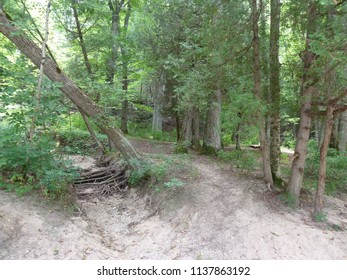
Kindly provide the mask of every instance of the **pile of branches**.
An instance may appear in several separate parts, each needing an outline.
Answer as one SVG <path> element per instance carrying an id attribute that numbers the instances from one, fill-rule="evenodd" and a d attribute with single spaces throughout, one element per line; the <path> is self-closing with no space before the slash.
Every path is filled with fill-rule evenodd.
<path id="1" fill-rule="evenodd" d="M 118 162 L 114 161 L 109 161 L 98 164 L 98 167 L 94 169 L 80 172 L 81 177 L 74 181 L 74 187 L 75 193 L 79 199 L 86 199 L 91 197 L 100 196 L 110 196 L 116 193 L 123 192 L 127 191 L 128 185 L 128 177 L 127 166 Z"/>

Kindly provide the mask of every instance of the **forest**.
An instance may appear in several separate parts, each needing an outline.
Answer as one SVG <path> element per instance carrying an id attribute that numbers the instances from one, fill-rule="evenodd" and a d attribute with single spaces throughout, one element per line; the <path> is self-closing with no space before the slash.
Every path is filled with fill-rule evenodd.
<path id="1" fill-rule="evenodd" d="M 246 1 L 216 0 L 0 0 L 0 193 L 0 204 L 13 203 L 12 209 L 20 208 L 20 203 L 32 207 L 32 199 L 47 208 L 63 205 L 82 218 L 84 214 L 96 224 L 98 219 L 108 224 L 106 210 L 118 208 L 119 231 L 124 233 L 121 223 L 127 223 L 127 231 L 143 227 L 158 216 L 164 229 L 170 220 L 178 234 L 200 232 L 198 215 L 205 216 L 208 207 L 214 220 L 226 219 L 232 209 L 258 217 L 257 210 L 269 216 L 273 211 L 291 219 L 303 220 L 318 232 L 328 231 L 329 238 L 345 239 L 347 225 L 347 0 L 250 0 Z M 170 245 L 170 251 L 179 250 L 173 254 L 148 254 L 148 258 L 252 258 L 291 258 L 290 248 L 282 254 L 253 255 L 238 248 L 240 255 L 213 252 L 208 247 L 204 253 L 193 247 L 191 255 L 177 245 Z M 40 258 L 40 254 L 16 253 L 9 241 L 16 236 L 3 225 L 0 246 L 6 248 L 0 259 L 13 255 L 18 258 Z M 347 258 L 347 245 L 337 244 L 342 252 L 311 255 L 292 254 L 293 258 Z M 111 240 L 107 247 L 109 256 L 139 258 L 125 243 L 121 255 L 116 255 Z M 55 258 L 62 250 L 55 249 L 43 258 Z M 85 251 L 83 256 L 66 254 L 67 258 L 89 258 Z M 113 238 L 110 230 L 102 229 L 103 234 Z M 3 215 L 9 208 L 0 209 L 0 223 Z M 272 229 L 269 236 L 279 237 Z M 175 214 L 187 222 L 175 220 Z M 190 237 L 185 241 L 190 245 L 194 238 Z M 105 216 L 97 218 L 92 211 Z M 264 230 L 269 225 L 261 220 Z M 94 258 L 105 258 L 101 255 L 93 254 Z M 231 222 L 219 220 L 224 226 Z M 154 231 L 152 238 L 160 239 Z"/>

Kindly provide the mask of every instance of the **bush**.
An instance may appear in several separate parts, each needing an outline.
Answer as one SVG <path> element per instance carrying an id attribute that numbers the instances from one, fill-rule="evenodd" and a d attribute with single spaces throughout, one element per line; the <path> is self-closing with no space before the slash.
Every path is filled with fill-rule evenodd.
<path id="1" fill-rule="evenodd" d="M 257 164 L 256 156 L 255 155 L 252 151 L 242 150 L 234 150 L 229 152 L 223 151 L 219 151 L 218 153 L 218 157 L 224 161 L 229 162 L 233 164 L 237 167 L 244 170 L 254 170 Z"/>
<path id="2" fill-rule="evenodd" d="M 18 133 L 12 128 L 3 128 L 1 131 L 2 136 L 0 140 L 0 166 L 1 172 L 0 187 L 11 191 L 15 191 L 19 194 L 23 194 L 35 189 L 41 189 L 46 195 L 53 196 L 65 194 L 67 185 L 77 176 L 77 172 L 67 167 L 67 162 L 62 159 L 56 152 L 56 143 L 48 137 L 44 135 L 34 138 L 32 142 L 28 142 L 27 138 L 22 134 Z"/>
<path id="3" fill-rule="evenodd" d="M 94 154 L 98 148 L 97 144 L 95 142 L 91 137 L 89 132 L 85 130 L 76 129 L 74 130 L 62 130 L 54 132 L 54 136 L 59 143 L 59 145 L 63 147 L 65 153 L 70 154 L 80 154 L 89 155 Z M 99 134 L 97 136 L 106 147 L 107 143 L 107 136 Z"/>

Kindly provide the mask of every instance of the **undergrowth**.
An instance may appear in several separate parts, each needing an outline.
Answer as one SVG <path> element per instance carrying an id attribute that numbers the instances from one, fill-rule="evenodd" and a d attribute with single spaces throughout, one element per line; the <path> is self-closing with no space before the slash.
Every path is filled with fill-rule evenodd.
<path id="1" fill-rule="evenodd" d="M 42 134 L 34 138 L 32 142 L 28 141 L 26 135 L 17 132 L 11 127 L 1 128 L 0 149 L 0 188 L 9 191 L 15 191 L 19 196 L 35 190 L 39 190 L 46 196 L 50 198 L 63 198 L 67 193 L 67 186 L 78 176 L 77 171 L 68 167 L 67 162 L 59 153 L 55 142 L 48 135 Z"/>
<path id="2" fill-rule="evenodd" d="M 218 152 L 218 158 L 239 168 L 243 170 L 251 171 L 255 169 L 257 165 L 257 158 L 256 154 L 252 151 L 245 150 L 241 150 L 225 151 L 222 150 Z"/>

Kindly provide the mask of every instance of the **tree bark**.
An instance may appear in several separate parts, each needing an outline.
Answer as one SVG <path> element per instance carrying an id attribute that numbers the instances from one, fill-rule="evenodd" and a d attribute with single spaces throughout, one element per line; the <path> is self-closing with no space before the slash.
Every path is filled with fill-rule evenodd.
<path id="1" fill-rule="evenodd" d="M 318 184 L 315 197 L 314 205 L 314 209 L 313 216 L 315 217 L 322 212 L 323 208 L 324 196 L 325 185 L 326 171 L 326 161 L 329 144 L 332 132 L 333 125 L 334 121 L 334 106 L 331 104 L 329 104 L 326 113 L 325 130 L 322 145 L 320 149 L 320 160 L 319 171 Z"/>
<path id="2" fill-rule="evenodd" d="M 222 104 L 221 93 L 219 86 L 217 88 L 210 97 L 209 104 L 207 111 L 205 127 L 203 143 L 203 147 L 202 148 L 204 153 L 209 154 L 217 154 L 218 151 L 221 150 L 221 141 L 220 134 L 221 126 L 220 122 L 221 104 Z"/>
<path id="3" fill-rule="evenodd" d="M 154 83 L 154 90 L 152 94 L 153 102 L 153 112 L 152 127 L 152 131 L 162 131 L 163 120 L 163 116 L 162 114 L 164 98 L 165 84 L 164 72 L 162 70 Z"/>
<path id="4" fill-rule="evenodd" d="M 79 42 L 82 52 L 86 69 L 89 77 L 92 82 L 94 78 L 90 62 L 89 61 L 87 50 L 84 41 L 83 33 L 82 32 L 80 23 L 78 13 L 76 6 L 77 4 L 76 0 L 72 0 L 72 3 L 71 1 L 74 17 L 76 24 L 77 33 L 79 38 Z M 89 121 L 88 117 L 81 111 L 80 112 L 82 117 L 90 134 L 93 139 L 97 144 L 102 154 L 106 154 L 106 150 L 103 144 L 100 142 L 95 133 L 92 126 Z M 100 94 L 98 93 L 97 92 L 96 103 L 98 103 L 100 99 Z"/>
<path id="5" fill-rule="evenodd" d="M 192 146 L 193 146 L 195 150 L 200 150 L 201 147 L 200 142 L 200 122 L 199 111 L 197 107 L 193 107 L 192 118 Z"/>
<path id="6" fill-rule="evenodd" d="M 341 114 L 340 122 L 339 137 L 339 151 L 342 153 L 346 152 L 347 146 L 347 111 L 346 111 Z"/>
<path id="7" fill-rule="evenodd" d="M 96 104 L 60 69 L 54 61 L 47 57 L 46 59 L 44 70 L 45 75 L 52 81 L 60 84 L 60 89 L 83 113 L 92 118 L 96 125 L 106 134 L 107 134 L 128 163 L 135 169 L 141 168 L 139 162 L 142 162 L 142 157 L 129 142 L 120 129 L 112 127 L 112 120 L 108 118 Z M 39 47 L 29 39 L 16 27 L 12 24 L 9 18 L 1 6 L 0 7 L 0 32 L 4 34 L 12 43 L 38 67 L 41 65 L 41 52 Z"/>
<path id="8" fill-rule="evenodd" d="M 280 169 L 279 171 L 280 163 L 280 96 L 280 79 L 279 46 L 280 24 L 280 0 L 271 0 L 271 12 L 270 35 L 270 88 L 271 110 L 270 117 L 271 121 L 270 126 L 270 144 L 271 170 L 275 183 L 280 176 Z"/>
<path id="9" fill-rule="evenodd" d="M 311 104 L 312 96 L 315 90 L 313 83 L 315 79 L 310 71 L 312 65 L 315 60 L 315 55 L 311 50 L 310 37 L 315 33 L 316 9 L 316 2 L 313 0 L 309 3 L 307 18 L 307 24 L 306 47 L 303 59 L 304 61 L 304 72 L 302 81 L 301 98 L 300 119 L 298 132 L 294 156 L 292 163 L 290 178 L 288 184 L 288 192 L 292 197 L 296 206 L 299 204 L 299 198 L 302 186 L 307 149 L 308 140 L 310 135 L 311 123 Z"/>
<path id="10" fill-rule="evenodd" d="M 48 40 L 49 30 L 49 16 L 51 4 L 50 0 L 47 5 L 46 15 L 45 22 L 45 36 L 42 43 L 42 57 L 39 69 L 39 76 L 37 90 L 35 101 L 34 115 L 33 115 L 29 132 L 29 141 L 32 141 L 34 135 L 37 117 L 39 113 L 40 109 L 40 104 L 42 88 L 43 74 L 44 66 L 46 58 L 46 45 Z"/>
<path id="11" fill-rule="evenodd" d="M 260 66 L 259 43 L 259 39 L 258 22 L 259 16 L 257 4 L 258 0 L 252 0 L 253 24 L 253 61 L 254 65 L 253 69 L 254 85 L 254 95 L 262 104 L 261 89 L 261 77 Z M 270 148 L 269 144 L 266 140 L 266 131 L 264 117 L 262 114 L 261 110 L 258 110 L 257 115 L 258 122 L 259 128 L 259 138 L 261 149 L 262 155 L 264 182 L 272 187 L 273 185 L 273 181 L 271 172 L 270 157 Z"/>
<path id="12" fill-rule="evenodd" d="M 123 74 L 122 77 L 122 82 L 123 98 L 121 114 L 121 129 L 123 133 L 128 134 L 128 112 L 129 108 L 128 103 L 128 88 L 129 84 L 128 73 L 128 63 L 129 65 L 128 56 L 128 51 L 126 45 L 123 43 L 121 43 L 121 50 Z M 128 1 L 128 5 L 127 3 L 128 8 L 124 21 L 124 26 L 123 30 L 124 40 L 126 39 L 129 22 L 131 11 L 130 1 Z"/>

